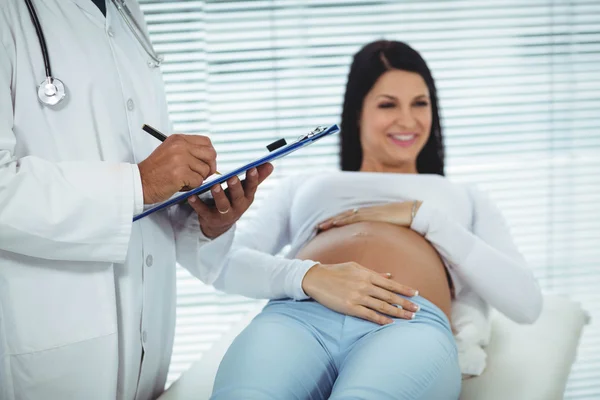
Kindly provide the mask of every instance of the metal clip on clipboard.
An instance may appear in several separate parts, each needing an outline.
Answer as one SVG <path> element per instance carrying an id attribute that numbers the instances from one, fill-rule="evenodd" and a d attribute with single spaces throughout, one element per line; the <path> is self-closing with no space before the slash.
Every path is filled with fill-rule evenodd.
<path id="1" fill-rule="evenodd" d="M 307 134 L 300 136 L 297 140 L 298 142 L 311 138 L 327 129 L 327 127 L 323 126 L 317 126 L 315 129 Z M 270 152 L 271 152 L 280 148 L 288 144 L 284 138 L 283 138 L 277 140 L 266 146 L 269 151 Z"/>
<path id="2" fill-rule="evenodd" d="M 316 128 L 307 134 L 305 135 L 300 136 L 298 139 L 298 141 L 300 141 L 311 138 L 325 131 L 328 127 L 324 126 L 317 126 Z"/>

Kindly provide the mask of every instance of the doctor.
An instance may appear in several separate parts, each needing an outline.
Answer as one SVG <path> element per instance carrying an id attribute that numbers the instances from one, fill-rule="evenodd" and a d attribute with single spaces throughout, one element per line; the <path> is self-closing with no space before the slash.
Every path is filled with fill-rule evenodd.
<path id="1" fill-rule="evenodd" d="M 234 224 L 251 203 L 257 186 L 273 169 L 268 164 L 248 177 L 249 184 L 244 187 L 236 180 L 228 182 L 232 188 L 231 204 L 218 187 L 212 188 L 218 207 L 210 209 L 196 199 L 190 206 L 178 206 L 132 223 L 132 217 L 147 204 L 165 200 L 181 188 L 197 186 L 216 169 L 216 155 L 209 140 L 201 136 L 172 135 L 162 144 L 140 129 L 145 122 L 164 132 L 171 132 L 158 57 L 150 44 L 139 6 L 132 0 L 126 0 L 127 8 L 112 0 L 1 0 L 0 5 L 0 399 L 155 399 L 163 390 L 171 356 L 175 318 L 175 266 L 177 261 L 201 280 L 210 284 L 220 271 L 202 268 L 223 257 L 232 242 Z"/>

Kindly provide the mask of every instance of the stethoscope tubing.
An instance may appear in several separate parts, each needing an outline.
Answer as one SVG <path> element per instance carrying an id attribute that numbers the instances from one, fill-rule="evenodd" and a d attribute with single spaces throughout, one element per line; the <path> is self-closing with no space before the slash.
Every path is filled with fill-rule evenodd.
<path id="1" fill-rule="evenodd" d="M 162 59 L 154 50 L 151 42 L 147 39 L 145 35 L 141 34 L 142 30 L 138 23 L 131 12 L 129 8 L 124 1 L 120 0 L 112 0 L 112 1 L 128 26 L 130 30 L 134 35 L 139 43 L 144 49 L 147 54 L 157 66 L 161 64 Z"/>
<path id="2" fill-rule="evenodd" d="M 45 69 L 46 78 L 52 78 L 51 66 L 47 46 L 44 34 L 42 29 L 36 12 L 31 0 L 25 0 L 31 19 L 36 31 L 40 45 Z"/>

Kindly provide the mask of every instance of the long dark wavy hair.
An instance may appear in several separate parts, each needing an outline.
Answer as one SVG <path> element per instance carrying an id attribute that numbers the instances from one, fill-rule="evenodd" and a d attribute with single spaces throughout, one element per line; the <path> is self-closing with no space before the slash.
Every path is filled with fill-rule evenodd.
<path id="1" fill-rule="evenodd" d="M 342 171 L 358 171 L 361 167 L 363 155 L 360 141 L 359 120 L 362 111 L 364 99 L 381 75 L 392 69 L 409 71 L 419 74 L 424 80 L 429 90 L 432 112 L 432 124 L 429 138 L 417 158 L 417 172 L 444 175 L 444 147 L 440 122 L 437 92 L 432 74 L 425 61 L 418 52 L 404 42 L 381 40 L 368 44 L 355 54 L 348 77 L 342 113 L 340 143 L 341 167 Z"/>

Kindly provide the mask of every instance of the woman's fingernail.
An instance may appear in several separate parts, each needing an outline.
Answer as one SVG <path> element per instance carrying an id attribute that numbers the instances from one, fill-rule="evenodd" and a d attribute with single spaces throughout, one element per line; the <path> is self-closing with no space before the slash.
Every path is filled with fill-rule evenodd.
<path id="1" fill-rule="evenodd" d="M 414 303 L 411 307 L 414 312 L 418 312 L 420 310 L 420 306 L 415 304 Z"/>
<path id="2" fill-rule="evenodd" d="M 419 291 L 417 290 L 415 290 L 413 296 L 414 297 L 415 297 L 419 295 Z"/>
<path id="3" fill-rule="evenodd" d="M 238 182 L 238 178 L 236 178 L 238 177 L 234 178 L 230 185 L 236 185 Z"/>
<path id="4" fill-rule="evenodd" d="M 221 187 L 220 186 L 216 186 L 213 190 L 215 193 L 219 193 L 221 191 Z"/>
<path id="5" fill-rule="evenodd" d="M 251 177 L 252 176 L 256 176 L 257 175 L 257 171 L 254 167 L 253 169 L 251 169 L 249 173 Z"/>
<path id="6" fill-rule="evenodd" d="M 415 313 L 411 313 L 410 315 L 410 319 L 415 319 L 416 314 Z"/>
<path id="7" fill-rule="evenodd" d="M 392 276 L 392 275 L 393 274 L 389 273 L 384 274 L 389 278 L 393 277 Z"/>
<path id="8" fill-rule="evenodd" d="M 189 202 L 192 203 L 194 203 L 196 200 L 196 196 L 190 196 L 189 198 Z"/>

